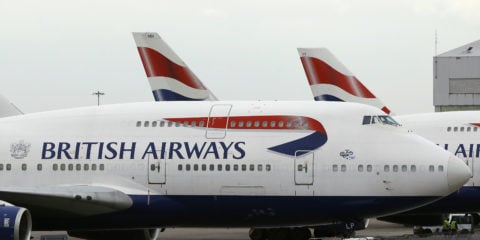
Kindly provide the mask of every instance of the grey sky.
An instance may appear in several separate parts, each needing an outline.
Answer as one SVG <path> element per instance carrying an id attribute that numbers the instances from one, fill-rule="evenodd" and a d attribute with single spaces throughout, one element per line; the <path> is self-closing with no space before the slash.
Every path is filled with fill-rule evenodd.
<path id="1" fill-rule="evenodd" d="M 107 93 L 102 103 L 118 103 L 153 100 L 131 33 L 135 31 L 154 31 L 159 33 L 217 97 L 223 100 L 308 100 L 313 99 L 295 48 L 299 47 L 327 47 L 363 82 L 397 114 L 433 111 L 432 102 L 432 58 L 434 54 L 434 33 L 437 28 L 439 39 L 438 54 L 480 38 L 480 0 L 420 0 L 388 1 L 384 0 L 278 1 L 229 1 L 159 0 L 115 1 L 111 0 L 53 1 L 0 0 L 0 22 L 1 30 L 0 59 L 1 69 L 0 74 L 1 92 L 26 112 L 32 112 L 97 104 L 91 93 L 99 89 Z"/>

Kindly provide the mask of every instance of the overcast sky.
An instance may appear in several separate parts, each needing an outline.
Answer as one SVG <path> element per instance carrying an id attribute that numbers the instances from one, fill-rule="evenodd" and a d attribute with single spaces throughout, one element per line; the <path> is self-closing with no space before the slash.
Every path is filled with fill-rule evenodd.
<path id="1" fill-rule="evenodd" d="M 157 31 L 216 96 L 222 100 L 311 100 L 312 96 L 297 53 L 296 47 L 327 47 L 369 88 L 397 114 L 433 111 L 432 88 L 432 58 L 435 52 L 434 37 L 437 29 L 439 54 L 480 38 L 480 0 L 406 0 L 400 1 L 372 0 L 252 1 L 151 0 L 120 1 L 114 0 L 51 1 L 0 0 L 0 84 L 0 92 L 26 112 L 33 112 L 82 106 L 96 105 L 96 98 L 90 94 L 98 89 L 107 93 L 102 99 L 103 103 L 120 103 L 142 101 L 154 101 L 131 34 L 136 31 Z"/>

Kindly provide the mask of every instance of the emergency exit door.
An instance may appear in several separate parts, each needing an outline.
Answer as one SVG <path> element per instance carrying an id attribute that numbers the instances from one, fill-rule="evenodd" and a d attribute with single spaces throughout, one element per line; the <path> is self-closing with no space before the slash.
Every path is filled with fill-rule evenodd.
<path id="1" fill-rule="evenodd" d="M 211 139 L 223 139 L 226 135 L 228 120 L 230 112 L 232 106 L 231 105 L 223 104 L 216 104 L 218 105 L 213 105 L 210 110 L 208 121 L 207 123 L 206 138 Z"/>
<path id="2" fill-rule="evenodd" d="M 148 168 L 148 179 L 150 184 L 165 184 L 166 182 L 166 163 L 165 159 L 156 159 L 150 154 L 148 158 L 149 167 Z M 159 156 L 159 153 L 156 155 Z"/>
<path id="3" fill-rule="evenodd" d="M 295 158 L 294 176 L 295 184 L 297 185 L 312 185 L 314 181 L 314 151 L 300 150 L 295 152 Z"/>

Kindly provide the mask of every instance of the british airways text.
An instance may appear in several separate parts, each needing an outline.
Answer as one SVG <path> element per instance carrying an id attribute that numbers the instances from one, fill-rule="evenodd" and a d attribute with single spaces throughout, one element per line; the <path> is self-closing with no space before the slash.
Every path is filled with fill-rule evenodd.
<path id="1" fill-rule="evenodd" d="M 472 157 L 479 158 L 480 156 L 480 144 L 460 144 L 452 146 L 449 146 L 449 144 L 444 144 L 443 146 L 445 150 L 451 151 L 452 152 L 458 157 L 463 158 Z"/>
<path id="2" fill-rule="evenodd" d="M 109 160 L 114 159 L 144 159 L 148 158 L 157 159 L 204 159 L 208 158 L 217 159 L 243 159 L 246 153 L 244 148 L 246 142 L 225 142 L 220 141 L 216 142 L 148 142 L 145 146 L 141 146 L 136 142 L 50 142 L 43 142 L 41 159 L 105 159 Z"/>

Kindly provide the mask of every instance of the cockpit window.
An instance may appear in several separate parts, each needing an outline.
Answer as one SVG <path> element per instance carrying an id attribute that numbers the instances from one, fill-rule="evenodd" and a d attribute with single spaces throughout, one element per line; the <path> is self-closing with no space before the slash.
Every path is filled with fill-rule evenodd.
<path id="1" fill-rule="evenodd" d="M 386 124 L 395 126 L 399 126 L 400 124 L 393 119 L 392 117 L 385 115 L 381 116 L 378 116 L 378 117 L 383 124 Z"/>
<path id="2" fill-rule="evenodd" d="M 364 116 L 363 121 L 363 125 L 373 124 L 377 124 L 381 123 L 387 125 L 396 126 L 400 126 L 400 124 L 394 120 L 391 116 L 385 115 L 381 115 L 377 116 Z"/>

